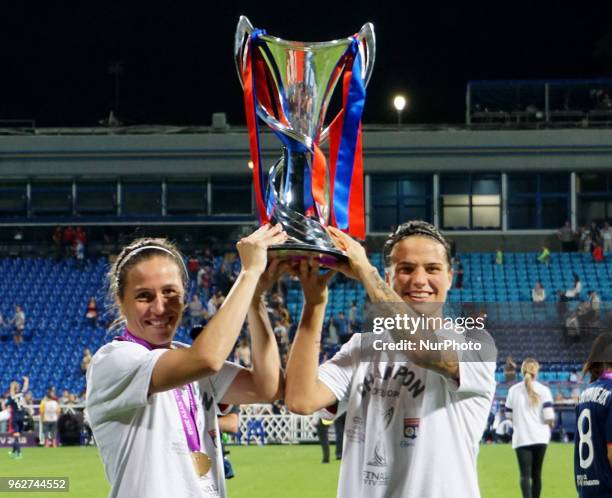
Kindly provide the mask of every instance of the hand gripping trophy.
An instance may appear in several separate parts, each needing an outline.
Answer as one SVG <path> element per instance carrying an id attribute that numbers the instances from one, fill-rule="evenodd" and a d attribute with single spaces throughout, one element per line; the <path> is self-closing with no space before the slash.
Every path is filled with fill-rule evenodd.
<path id="1" fill-rule="evenodd" d="M 357 238 L 365 238 L 361 128 L 361 117 L 365 101 L 365 88 L 371 75 L 375 58 L 375 37 L 372 23 L 365 24 L 356 35 L 328 42 L 305 43 L 285 40 L 269 35 L 263 30 L 254 28 L 246 17 L 242 16 L 237 25 L 234 52 L 239 77 L 243 87 L 257 208 L 260 222 L 281 223 L 289 238 L 285 243 L 269 249 L 283 258 L 316 257 L 323 265 L 346 257 L 336 248 L 324 228 L 331 224 Z M 258 118 L 268 125 L 282 143 L 283 155 L 265 174 L 261 162 Z M 329 125 L 325 126 L 325 116 L 334 88 L 342 80 L 342 108 Z M 321 146 L 329 137 L 329 165 Z"/>

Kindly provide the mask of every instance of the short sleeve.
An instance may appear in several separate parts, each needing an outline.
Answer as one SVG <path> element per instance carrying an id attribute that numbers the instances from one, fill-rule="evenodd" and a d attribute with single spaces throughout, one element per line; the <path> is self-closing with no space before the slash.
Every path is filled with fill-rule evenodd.
<path id="1" fill-rule="evenodd" d="M 144 406 L 148 403 L 148 395 L 151 376 L 156 362 L 168 349 L 157 349 L 150 351 L 137 344 L 116 341 L 101 348 L 94 356 L 87 374 L 87 407 L 90 419 L 93 424 L 98 424 L 112 419 L 117 416 Z"/>
<path id="2" fill-rule="evenodd" d="M 223 366 L 219 372 L 214 375 L 203 378 L 199 380 L 201 392 L 203 392 L 212 390 L 212 394 L 217 401 L 221 400 L 231 385 L 237 374 L 245 368 L 229 361 L 225 361 Z"/>
<path id="3" fill-rule="evenodd" d="M 351 381 L 359 359 L 359 354 L 361 342 L 361 334 L 354 334 L 348 342 L 329 360 L 321 365 L 318 370 L 319 380 L 325 384 L 332 392 L 338 401 L 341 401 L 348 398 L 350 390 Z"/>
<path id="4" fill-rule="evenodd" d="M 495 378 L 494 374 L 496 366 L 495 362 L 471 362 L 459 361 L 459 382 L 451 378 L 445 377 L 448 388 L 450 392 L 465 394 L 470 394 L 475 396 L 492 397 L 495 391 Z"/>
<path id="5" fill-rule="evenodd" d="M 553 405 L 553 399 L 551 391 L 548 387 L 545 387 L 542 397 L 542 418 L 546 421 L 554 420 L 555 417 Z"/>

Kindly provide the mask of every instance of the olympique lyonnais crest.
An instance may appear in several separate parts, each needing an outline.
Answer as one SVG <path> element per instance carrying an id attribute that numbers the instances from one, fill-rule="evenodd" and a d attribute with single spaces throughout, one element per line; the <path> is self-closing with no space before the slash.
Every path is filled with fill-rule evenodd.
<path id="1" fill-rule="evenodd" d="M 418 435 L 418 429 L 420 422 L 420 418 L 404 418 L 404 438 L 415 439 Z"/>

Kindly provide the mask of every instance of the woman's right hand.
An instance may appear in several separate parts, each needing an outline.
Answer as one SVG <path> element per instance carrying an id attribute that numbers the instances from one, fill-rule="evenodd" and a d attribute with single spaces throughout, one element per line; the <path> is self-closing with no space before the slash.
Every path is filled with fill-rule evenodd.
<path id="1" fill-rule="evenodd" d="M 314 306 L 327 303 L 328 295 L 328 283 L 335 274 L 335 270 L 330 270 L 324 274 L 320 274 L 320 265 L 317 259 L 311 260 L 302 259 L 298 266 L 293 269 L 293 274 L 298 276 L 301 283 L 304 296 L 305 304 Z"/>
<path id="2" fill-rule="evenodd" d="M 240 240 L 236 245 L 239 255 L 243 271 L 252 272 L 257 275 L 261 275 L 265 271 L 267 263 L 267 250 L 269 246 L 283 243 L 287 238 L 287 234 L 283 230 L 280 224 L 275 225 L 265 224 L 248 236 Z"/>

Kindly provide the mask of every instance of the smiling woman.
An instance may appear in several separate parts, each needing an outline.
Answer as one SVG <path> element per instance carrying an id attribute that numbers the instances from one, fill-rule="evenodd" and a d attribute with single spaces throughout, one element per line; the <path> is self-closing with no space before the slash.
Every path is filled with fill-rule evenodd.
<path id="1" fill-rule="evenodd" d="M 285 241 L 286 236 L 279 226 L 265 225 L 236 244 L 243 268 L 222 307 L 190 346 L 173 341 L 185 307 L 188 278 L 182 255 L 172 244 L 163 239 L 139 239 L 122 251 L 109 274 L 109 287 L 117 317 L 115 325 L 123 327 L 122 334 L 96 352 L 87 373 L 87 411 L 111 487 L 111 497 L 178 496 L 225 497 L 223 462 L 216 411 L 218 403 L 241 404 L 272 401 L 281 395 L 283 381 L 276 342 L 262 297 L 284 268 L 273 260 L 267 269 L 267 246 Z M 248 319 L 252 348 L 253 367 L 249 370 L 225 361 L 235 343 L 246 317 Z"/>

